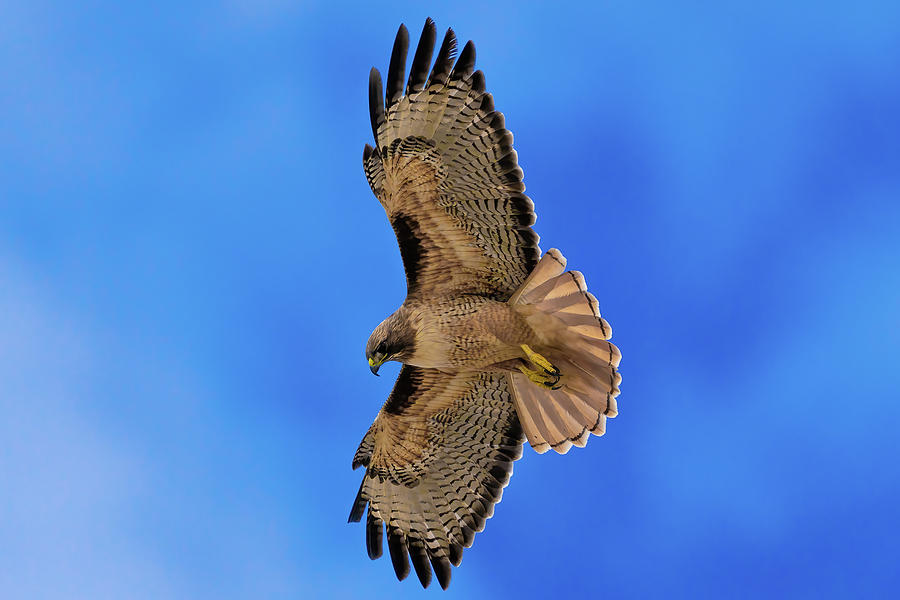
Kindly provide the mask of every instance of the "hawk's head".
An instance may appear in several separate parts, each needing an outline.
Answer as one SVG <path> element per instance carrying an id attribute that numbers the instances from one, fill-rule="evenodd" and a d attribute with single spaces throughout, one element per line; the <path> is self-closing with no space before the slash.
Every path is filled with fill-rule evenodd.
<path id="1" fill-rule="evenodd" d="M 366 355 L 371 372 L 377 375 L 380 367 L 383 363 L 392 360 L 402 360 L 411 355 L 414 336 L 405 319 L 400 318 L 396 312 L 378 325 L 372 333 L 366 345 Z"/>

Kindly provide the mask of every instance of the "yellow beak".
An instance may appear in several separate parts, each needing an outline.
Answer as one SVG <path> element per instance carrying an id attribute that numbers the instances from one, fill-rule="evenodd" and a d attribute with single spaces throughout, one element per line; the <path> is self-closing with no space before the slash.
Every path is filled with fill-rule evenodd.
<path id="1" fill-rule="evenodd" d="M 378 375 L 378 371 L 383 361 L 381 362 L 376 362 L 372 357 L 368 358 L 368 363 L 370 367 L 371 372 L 377 376 Z"/>

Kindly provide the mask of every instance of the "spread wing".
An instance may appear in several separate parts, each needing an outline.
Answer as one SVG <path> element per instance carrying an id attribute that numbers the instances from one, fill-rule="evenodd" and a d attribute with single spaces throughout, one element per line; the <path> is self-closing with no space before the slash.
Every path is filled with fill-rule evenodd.
<path id="1" fill-rule="evenodd" d="M 407 29 L 401 24 L 394 45 L 384 92 L 378 69 L 371 70 L 369 85 L 370 114 L 377 147 L 366 146 L 363 159 L 368 182 L 384 208 L 398 238 L 407 278 L 408 296 L 431 296 L 441 294 L 478 294 L 506 301 L 533 269 L 539 257 L 538 237 L 531 228 L 535 220 L 532 201 L 524 194 L 523 173 L 518 166 L 511 133 L 505 129 L 503 114 L 494 110 L 492 95 L 486 93 L 483 73 L 474 70 L 475 52 L 473 42 L 467 42 L 454 66 L 457 40 L 452 29 L 448 30 L 430 73 L 429 67 L 435 42 L 435 24 L 428 18 L 416 51 L 404 93 L 404 84 L 408 37 Z"/>
<path id="2" fill-rule="evenodd" d="M 511 475 L 513 462 L 522 455 L 523 434 L 511 400 L 506 374 L 478 372 L 451 374 L 404 365 L 390 396 L 362 441 L 353 460 L 353 467 L 366 466 L 366 472 L 350 514 L 350 521 L 360 521 L 367 507 L 366 543 L 370 559 L 381 557 L 383 525 L 387 528 L 388 547 L 396 574 L 401 581 L 408 575 L 410 558 L 422 585 L 428 587 L 433 569 L 442 587 L 446 589 L 450 579 L 450 565 L 459 566 L 463 547 L 471 547 L 475 533 L 482 530 Z"/>

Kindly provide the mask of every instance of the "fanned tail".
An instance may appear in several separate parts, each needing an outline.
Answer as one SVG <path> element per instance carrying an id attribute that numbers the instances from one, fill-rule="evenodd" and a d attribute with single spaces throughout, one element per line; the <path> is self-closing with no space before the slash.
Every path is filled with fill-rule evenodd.
<path id="1" fill-rule="evenodd" d="M 591 434 L 603 435 L 607 419 L 617 415 L 616 397 L 619 393 L 621 377 L 617 371 L 621 356 L 617 347 L 609 341 L 612 329 L 599 313 L 597 300 L 587 289 L 583 276 L 578 271 L 565 271 L 566 260 L 558 250 L 552 248 L 542 258 L 529 277 L 510 299 L 510 303 L 521 306 L 534 330 L 545 339 L 546 344 L 535 348 L 561 372 L 558 389 L 549 389 L 534 383 L 521 373 L 513 372 L 510 376 L 512 394 L 518 415 L 529 442 L 539 454 L 552 448 L 563 455 L 574 445 L 582 448 Z"/>

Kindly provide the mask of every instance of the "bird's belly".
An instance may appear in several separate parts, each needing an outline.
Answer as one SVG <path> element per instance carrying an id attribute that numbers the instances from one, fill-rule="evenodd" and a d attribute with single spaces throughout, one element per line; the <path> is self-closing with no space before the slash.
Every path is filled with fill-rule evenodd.
<path id="1" fill-rule="evenodd" d="M 441 302 L 431 313 L 433 317 L 424 319 L 416 343 L 416 351 L 410 363 L 422 367 L 454 371 L 461 370 L 490 370 L 519 357 L 522 352 L 519 344 L 529 342 L 532 333 L 524 319 L 507 303 L 480 298 L 462 298 L 457 300 Z"/>

